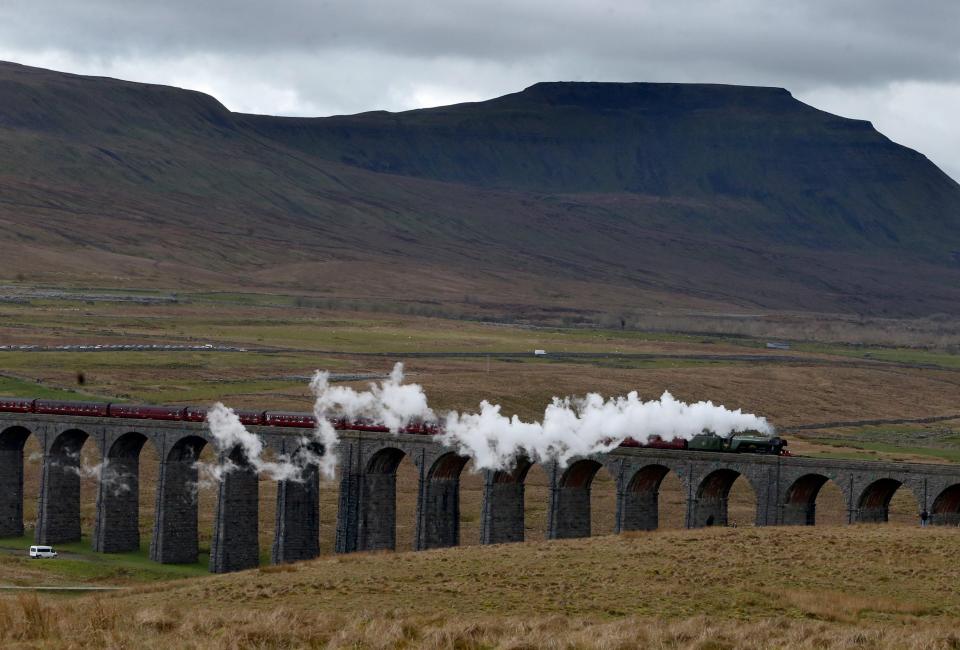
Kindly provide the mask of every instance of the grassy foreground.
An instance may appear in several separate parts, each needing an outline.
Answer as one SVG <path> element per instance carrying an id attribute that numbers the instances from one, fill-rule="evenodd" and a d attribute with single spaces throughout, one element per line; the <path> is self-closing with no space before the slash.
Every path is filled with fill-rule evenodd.
<path id="1" fill-rule="evenodd" d="M 840 528 L 748 528 L 668 531 L 577 540 L 438 550 L 433 552 L 339 556 L 293 565 L 142 587 L 118 594 L 40 600 L 31 596 L 0 597 L 0 641 L 5 647 L 112 648 L 436 647 L 675 648 L 960 648 L 960 596 L 955 588 L 960 572 L 955 556 L 960 534 L 956 529 L 929 529 L 890 525 Z"/>

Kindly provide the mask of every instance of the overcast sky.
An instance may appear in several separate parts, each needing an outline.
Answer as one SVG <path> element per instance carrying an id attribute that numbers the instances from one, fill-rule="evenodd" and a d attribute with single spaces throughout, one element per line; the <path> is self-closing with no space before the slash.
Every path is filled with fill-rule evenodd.
<path id="1" fill-rule="evenodd" d="M 0 59 L 68 71 L 186 87 L 210 93 L 235 111 L 293 115 L 325 115 L 379 109 L 398 110 L 488 98 L 519 90 L 537 81 L 562 80 L 713 82 L 787 87 L 800 99 L 825 110 L 870 121 L 892 139 L 923 152 L 957 180 L 960 175 L 960 0 L 637 0 L 617 2 L 606 0 L 379 0 L 0 0 Z"/>

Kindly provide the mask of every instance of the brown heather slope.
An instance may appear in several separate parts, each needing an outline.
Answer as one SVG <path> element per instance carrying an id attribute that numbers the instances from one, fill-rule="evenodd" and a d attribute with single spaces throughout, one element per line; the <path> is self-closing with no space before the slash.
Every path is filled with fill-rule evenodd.
<path id="1" fill-rule="evenodd" d="M 889 526 L 839 528 L 750 528 L 671 531 L 577 540 L 391 554 L 361 554 L 140 588 L 120 594 L 46 602 L 28 597 L 0 599 L 0 639 L 6 647 L 269 648 L 277 647 L 602 648 L 956 648 L 959 642 L 960 603 L 955 586 L 960 574 L 955 558 L 958 530 Z"/>
<path id="2" fill-rule="evenodd" d="M 371 113 L 347 117 L 299 120 L 233 114 L 210 97 L 191 91 L 0 64 L 0 281 L 109 286 L 246 287 L 261 291 L 289 290 L 323 297 L 471 306 L 473 310 L 518 315 L 538 306 L 593 314 L 665 307 L 714 310 L 781 309 L 912 314 L 955 313 L 960 305 L 960 227 L 960 187 L 919 154 L 894 144 L 865 124 L 815 111 L 778 89 L 659 84 L 543 84 L 493 101 L 400 114 Z"/>

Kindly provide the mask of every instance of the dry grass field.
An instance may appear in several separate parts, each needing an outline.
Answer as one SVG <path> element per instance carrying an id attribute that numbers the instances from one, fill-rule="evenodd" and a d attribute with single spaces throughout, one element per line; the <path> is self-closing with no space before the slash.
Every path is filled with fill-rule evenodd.
<path id="1" fill-rule="evenodd" d="M 956 589 L 960 569 L 955 561 L 958 531 L 889 525 L 840 528 L 751 528 L 668 531 L 568 541 L 331 557 L 294 565 L 145 586 L 109 595 L 57 598 L 28 595 L 0 597 L 0 641 L 6 647 L 95 648 L 290 648 L 313 647 L 374 648 L 719 648 L 956 648 L 960 643 L 960 598 Z"/>

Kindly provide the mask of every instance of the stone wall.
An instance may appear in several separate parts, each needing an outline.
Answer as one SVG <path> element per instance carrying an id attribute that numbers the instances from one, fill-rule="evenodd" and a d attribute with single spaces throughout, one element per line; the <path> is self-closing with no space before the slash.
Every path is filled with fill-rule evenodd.
<path id="1" fill-rule="evenodd" d="M 315 466 L 306 470 L 302 481 L 285 480 L 278 482 L 275 535 L 271 556 L 273 564 L 278 564 L 316 558 L 319 554 L 320 509 L 319 504 L 319 474 Z"/>
<path id="2" fill-rule="evenodd" d="M 0 448 L 0 537 L 20 537 L 24 534 L 23 511 L 23 448 Z"/>
<path id="3" fill-rule="evenodd" d="M 209 566 L 212 573 L 223 573 L 256 567 L 260 563 L 258 532 L 259 502 L 259 481 L 256 472 L 240 459 L 233 458 L 236 468 L 224 474 L 219 484 L 219 492 L 215 514 Z"/>
<path id="4" fill-rule="evenodd" d="M 115 458 L 104 465 L 101 470 L 103 479 L 99 482 L 96 509 L 97 516 L 95 524 L 93 547 L 95 551 L 108 553 L 140 550 L 139 519 L 139 455 Z"/>
<path id="5" fill-rule="evenodd" d="M 150 549 L 150 557 L 153 561 L 170 564 L 185 563 L 195 563 L 198 558 L 198 511 L 197 492 L 198 472 L 193 459 L 186 460 L 168 460 L 160 464 L 156 496 L 156 517 Z"/>

